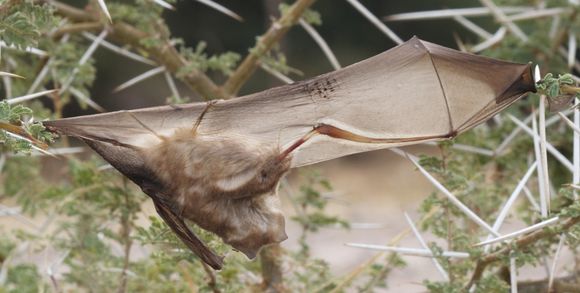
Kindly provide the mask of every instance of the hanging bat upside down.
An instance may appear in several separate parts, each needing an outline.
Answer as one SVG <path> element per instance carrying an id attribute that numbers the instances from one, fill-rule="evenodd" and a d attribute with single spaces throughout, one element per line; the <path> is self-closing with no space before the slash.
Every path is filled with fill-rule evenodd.
<path id="1" fill-rule="evenodd" d="M 284 217 L 280 209 L 276 189 L 281 177 L 292 168 L 365 151 L 424 142 L 449 139 L 485 121 L 529 92 L 535 92 L 535 86 L 529 64 L 517 64 L 464 53 L 413 38 L 403 44 L 383 53 L 340 70 L 303 81 L 232 100 L 114 112 L 45 122 L 45 126 L 52 131 L 81 138 L 114 167 L 142 188 L 152 199 L 159 214 L 184 243 L 206 263 L 215 269 L 221 269 L 223 261 L 192 233 L 183 220 L 189 219 L 203 229 L 213 232 L 234 248 L 253 258 L 262 246 L 286 240 Z"/>

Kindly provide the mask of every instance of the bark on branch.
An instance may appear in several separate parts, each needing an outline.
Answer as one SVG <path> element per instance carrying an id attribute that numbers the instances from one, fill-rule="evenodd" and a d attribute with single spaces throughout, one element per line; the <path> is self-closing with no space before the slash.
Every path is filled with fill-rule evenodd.
<path id="1" fill-rule="evenodd" d="M 250 52 L 226 82 L 223 87 L 225 93 L 232 95 L 236 95 L 240 89 L 248 80 L 258 67 L 260 57 L 272 49 L 273 46 L 278 43 L 293 25 L 296 24 L 303 14 L 316 0 L 297 0 L 282 17 L 273 23 L 265 34 L 258 38 L 255 46 L 250 51 Z"/>
<path id="2" fill-rule="evenodd" d="M 116 21 L 113 25 L 109 27 L 111 31 L 109 36 L 115 40 L 124 44 L 128 44 L 141 50 L 145 51 L 155 59 L 159 64 L 164 66 L 168 71 L 174 74 L 181 68 L 187 66 L 187 62 L 171 44 L 168 39 L 161 40 L 164 44 L 160 46 L 146 47 L 141 44 L 141 40 L 149 38 L 148 34 L 124 22 Z M 198 93 L 205 99 L 224 99 L 229 97 L 206 75 L 199 70 L 191 69 L 182 79 L 192 90 Z M 99 16 L 91 14 L 83 10 L 55 1 L 41 1 L 50 3 L 55 8 L 56 12 L 73 22 L 87 23 L 100 21 Z M 101 28 L 105 28 L 104 23 Z M 90 28 L 95 29 L 94 25 Z"/>
<path id="3" fill-rule="evenodd" d="M 517 240 L 511 245 L 505 246 L 496 251 L 484 256 L 477 262 L 471 279 L 465 288 L 468 291 L 474 284 L 480 280 L 487 266 L 509 255 L 509 253 L 513 250 L 523 249 L 533 244 L 542 239 L 554 236 L 559 233 L 557 230 L 567 230 L 580 222 L 580 217 L 573 217 L 575 218 L 570 218 L 560 225 L 559 229 L 544 229 L 533 232 Z"/>

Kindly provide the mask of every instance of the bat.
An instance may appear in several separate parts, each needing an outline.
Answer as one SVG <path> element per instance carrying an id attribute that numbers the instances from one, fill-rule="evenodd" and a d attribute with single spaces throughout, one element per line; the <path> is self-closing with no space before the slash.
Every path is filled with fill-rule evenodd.
<path id="1" fill-rule="evenodd" d="M 530 92 L 536 91 L 530 64 L 518 64 L 460 52 L 415 38 L 378 55 L 339 70 L 302 81 L 234 99 L 182 105 L 174 105 L 77 117 L 43 122 L 49 130 L 82 139 L 114 167 L 142 188 L 152 199 L 158 213 L 184 243 L 206 263 L 216 270 L 221 268 L 223 260 L 194 235 L 185 223 L 185 219 L 221 237 L 225 243 L 253 258 L 262 246 L 286 240 L 284 218 L 279 206 L 276 189 L 281 178 L 289 169 L 366 151 L 425 142 L 451 139 L 485 121 Z"/>

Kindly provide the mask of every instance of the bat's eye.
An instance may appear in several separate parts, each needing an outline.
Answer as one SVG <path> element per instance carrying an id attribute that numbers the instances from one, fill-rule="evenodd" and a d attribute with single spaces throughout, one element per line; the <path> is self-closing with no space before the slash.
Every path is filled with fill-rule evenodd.
<path id="1" fill-rule="evenodd" d="M 267 178 L 267 173 L 265 171 L 261 171 L 260 176 L 262 181 L 265 181 Z"/>

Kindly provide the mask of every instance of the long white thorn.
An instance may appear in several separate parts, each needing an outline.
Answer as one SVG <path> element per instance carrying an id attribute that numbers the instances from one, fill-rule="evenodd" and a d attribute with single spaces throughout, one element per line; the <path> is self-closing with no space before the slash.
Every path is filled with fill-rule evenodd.
<path id="1" fill-rule="evenodd" d="M 557 266 L 561 251 L 566 239 L 566 235 L 567 234 L 563 233 L 560 236 L 560 240 L 557 248 L 555 252 L 554 257 L 551 268 L 549 272 L 549 278 L 547 292 L 552 292 L 552 285 L 553 287 L 554 278 L 556 274 Z"/>
<path id="2" fill-rule="evenodd" d="M 475 244 L 475 246 L 479 246 L 488 245 L 493 243 L 500 242 L 514 238 L 520 235 L 532 232 L 541 229 L 546 226 L 553 224 L 559 221 L 559 217 L 554 217 L 552 218 L 544 221 L 514 232 L 489 240 L 485 241 Z"/>
<path id="3" fill-rule="evenodd" d="M 201 3 L 222 13 L 238 21 L 242 22 L 243 18 L 239 15 L 231 10 L 218 3 L 214 1 L 208 0 L 196 0 L 196 1 Z"/>
<path id="4" fill-rule="evenodd" d="M 473 17 L 486 16 L 491 14 L 490 10 L 485 7 L 475 7 L 471 8 L 445 9 L 414 12 L 397 14 L 392 15 L 382 18 L 387 21 L 396 21 L 419 20 L 437 19 L 452 18 L 457 16 L 468 17 Z M 500 10 L 504 13 L 518 13 L 533 10 L 533 7 L 501 7 Z"/>
<path id="5" fill-rule="evenodd" d="M 511 255 L 510 256 L 510 279 L 511 293 L 516 293 L 518 292 L 517 283 L 517 271 L 516 260 L 515 256 Z"/>
<path id="6" fill-rule="evenodd" d="M 580 134 L 580 127 L 578 126 L 573 122 L 565 115 L 560 112 L 558 112 L 559 117 L 573 130 L 575 134 Z M 577 110 L 574 111 L 576 112 Z M 577 113 L 573 113 L 575 114 Z"/>
<path id="7" fill-rule="evenodd" d="M 74 79 L 79 70 L 80 66 L 84 65 L 97 49 L 99 45 L 104 39 L 107 36 L 108 32 L 105 28 L 93 42 L 81 57 L 78 64 L 63 84 L 59 91 L 59 95 L 67 91 Z"/>
<path id="8" fill-rule="evenodd" d="M 336 57 L 330 48 L 327 43 L 320 35 L 316 30 L 316 29 L 303 19 L 299 19 L 299 23 L 304 30 L 310 35 L 321 49 L 335 70 L 342 68 L 338 61 Z"/>
<path id="9" fill-rule="evenodd" d="M 533 196 L 530 190 L 524 184 L 523 191 L 526 197 L 532 206 L 535 211 L 540 212 L 541 210 L 539 205 Z"/>
<path id="10" fill-rule="evenodd" d="M 552 145 L 549 143 L 546 144 L 547 151 L 572 173 L 573 171 L 573 164 L 564 156 Z M 539 136 L 536 132 L 536 134 L 524 123 L 510 114 L 506 115 L 519 127 L 523 130 L 529 135 L 533 138 L 539 139 Z M 546 125 L 550 124 L 547 120 Z M 551 117 L 554 118 L 556 117 Z"/>
<path id="11" fill-rule="evenodd" d="M 570 68 L 574 67 L 576 61 L 577 43 L 576 34 L 572 32 L 570 34 L 569 32 L 568 45 L 567 65 Z"/>
<path id="12" fill-rule="evenodd" d="M 451 146 L 454 149 L 470 153 L 482 155 L 490 157 L 495 155 L 494 151 L 484 148 L 469 145 L 461 144 L 456 144 L 456 143 Z M 426 142 L 425 145 L 436 146 L 437 146 L 437 142 Z"/>
<path id="13" fill-rule="evenodd" d="M 19 48 L 14 45 L 7 45 L 4 41 L 0 41 L 0 48 L 6 48 L 15 50 L 25 52 L 42 57 L 44 57 L 48 56 L 48 53 L 47 52 L 34 47 L 31 47 Z"/>
<path id="14" fill-rule="evenodd" d="M 528 11 L 513 15 L 507 17 L 508 20 L 513 22 L 514 21 L 526 20 L 540 18 L 557 16 L 564 13 L 569 11 L 563 8 L 558 7 L 556 8 L 542 9 L 540 10 Z"/>
<path id="15" fill-rule="evenodd" d="M 497 22 L 504 25 L 509 31 L 518 37 L 521 41 L 526 42 L 528 41 L 528 37 L 520 28 L 507 18 L 504 12 L 499 9 L 492 0 L 480 0 L 480 2 L 490 10 L 494 16 Z"/>
<path id="16" fill-rule="evenodd" d="M 541 160 L 541 167 L 543 168 L 542 175 L 544 176 L 544 180 L 545 184 L 544 187 L 546 190 L 545 194 L 546 194 L 547 213 L 550 214 L 551 198 L 550 185 L 546 145 L 547 144 L 545 110 L 546 98 L 545 94 L 540 96 L 539 113 L 539 124 Z"/>
<path id="17" fill-rule="evenodd" d="M 381 229 L 388 228 L 390 225 L 386 223 L 367 223 L 351 222 L 350 225 L 350 229 L 357 230 L 364 230 Z"/>
<path id="18" fill-rule="evenodd" d="M 171 75 L 168 71 L 165 71 L 164 74 L 166 81 L 171 92 L 173 96 L 177 98 L 179 100 L 181 100 L 181 96 L 177 88 L 174 80 Z"/>
<path id="19" fill-rule="evenodd" d="M 538 133 L 537 124 L 535 116 L 534 115 L 532 122 L 534 137 L 533 136 L 535 159 L 536 157 L 536 162 L 539 162 L 537 167 L 538 181 L 538 188 L 540 195 L 540 201 L 541 213 L 542 217 L 547 217 L 548 211 L 548 205 L 547 201 L 548 197 L 546 193 L 547 188 L 546 187 L 547 181 L 546 183 L 545 179 L 543 172 L 544 172 L 544 168 L 542 167 L 543 163 L 540 146 L 540 139 L 537 134 Z"/>
<path id="20" fill-rule="evenodd" d="M 102 11 L 105 15 L 109 21 L 111 23 L 112 23 L 112 19 L 108 9 L 104 0 L 97 0 L 98 4 Z"/>
<path id="21" fill-rule="evenodd" d="M 25 78 L 19 75 L 7 72 L 0 71 L 0 76 L 5 77 L 9 77 L 16 78 L 25 79 Z"/>
<path id="22" fill-rule="evenodd" d="M 502 26 L 496 32 L 492 37 L 487 39 L 480 43 L 472 47 L 471 50 L 473 52 L 479 52 L 484 50 L 500 42 L 505 37 L 507 30 L 506 28 Z"/>
<path id="23" fill-rule="evenodd" d="M 26 94 L 31 94 L 41 85 L 52 66 L 53 61 L 54 63 L 54 58 L 50 57 L 39 72 L 36 77 Z M 59 43 L 62 44 L 68 41 L 70 37 L 70 35 L 69 34 L 65 34 L 61 39 Z"/>
<path id="24" fill-rule="evenodd" d="M 346 246 L 368 249 L 373 250 L 385 251 L 394 252 L 406 255 L 425 257 L 434 257 L 433 252 L 429 249 L 420 249 L 414 248 L 398 247 L 377 245 L 357 243 L 345 243 Z M 469 253 L 463 252 L 447 251 L 443 251 L 441 255 L 442 257 L 457 258 L 469 258 Z"/>
<path id="25" fill-rule="evenodd" d="M 102 46 L 110 50 L 111 51 L 128 58 L 142 63 L 154 66 L 157 64 L 155 62 L 135 53 L 132 52 L 126 49 L 120 47 L 116 45 L 105 40 L 102 40 L 101 45 Z M 86 38 L 93 41 L 98 37 L 88 32 L 83 32 L 82 35 Z"/>
<path id="26" fill-rule="evenodd" d="M 561 21 L 561 17 L 559 15 L 555 15 L 553 19 L 551 24 L 550 29 L 548 33 L 550 40 L 554 40 L 560 26 Z"/>
<path id="27" fill-rule="evenodd" d="M 396 34 L 383 23 L 375 16 L 365 7 L 357 0 L 345 0 L 348 2 L 356 9 L 366 18 L 374 25 L 392 40 L 397 44 L 401 44 L 404 42 Z"/>
<path id="28" fill-rule="evenodd" d="M 2 79 L 5 90 L 5 96 L 8 97 L 12 96 L 12 80 L 7 76 L 2 76 Z"/>
<path id="29" fill-rule="evenodd" d="M 26 141 L 30 143 L 30 147 L 33 149 L 46 155 L 54 157 L 55 156 L 51 153 L 35 145 L 33 141 L 27 138 L 17 134 L 6 131 L 5 132 L 6 134 L 15 138 Z"/>
<path id="30" fill-rule="evenodd" d="M 287 84 L 290 84 L 294 82 L 294 80 L 293 80 L 287 76 L 276 70 L 263 63 L 261 63 L 260 66 L 262 69 L 279 80 Z"/>
<path id="31" fill-rule="evenodd" d="M 71 147 L 67 148 L 52 148 L 47 150 L 52 156 L 63 155 L 73 154 L 80 153 L 85 151 L 85 149 L 81 147 Z M 13 157 L 34 156 L 32 157 L 41 156 L 46 156 L 46 154 L 41 152 L 35 151 L 37 152 L 32 152 L 29 154 L 15 153 L 17 154 L 9 154 L 8 157 Z"/>
<path id="32" fill-rule="evenodd" d="M 158 5 L 167 9 L 174 10 L 175 10 L 175 7 L 168 3 L 162 0 L 153 0 L 154 3 Z"/>
<path id="33" fill-rule="evenodd" d="M 518 183 L 516 187 L 502 208 L 495 222 L 494 221 L 493 229 L 498 232 L 507 216 L 509 211 L 513 205 L 526 184 L 533 173 L 537 166 L 537 161 L 530 166 L 525 174 L 522 178 Z"/>
<path id="34" fill-rule="evenodd" d="M 490 226 L 478 216 L 470 209 L 466 206 L 458 199 L 437 180 L 429 173 L 418 163 L 416 158 L 404 152 L 397 148 L 391 148 L 390 150 L 409 159 L 428 180 L 440 191 L 449 199 L 451 203 L 461 210 L 468 217 L 483 228 L 495 236 L 501 236 L 493 230 L 491 226 Z"/>
<path id="35" fill-rule="evenodd" d="M 77 89 L 72 87 L 69 87 L 69 89 L 70 93 L 76 97 L 79 101 L 83 102 L 89 106 L 90 107 L 99 112 L 107 112 L 104 108 L 99 105 L 89 97 L 84 94 L 84 93 Z"/>
<path id="36" fill-rule="evenodd" d="M 4 166 L 6 162 L 6 155 L 4 154 L 0 154 L 0 174 L 2 173 Z"/>
<path id="37" fill-rule="evenodd" d="M 52 93 L 58 91 L 57 89 L 51 89 L 53 90 L 48 90 L 40 92 L 22 96 L 8 99 L 5 101 L 9 104 L 14 104 L 30 100 L 35 98 L 44 96 Z"/>
<path id="38" fill-rule="evenodd" d="M 573 137 L 573 184 L 580 184 L 580 132 L 575 131 Z M 580 111 L 576 106 L 574 109 L 574 124 L 577 129 L 580 129 Z M 574 199 L 578 199 L 578 192 L 574 190 Z M 575 104 L 578 104 L 578 99 L 576 98 Z"/>
<path id="39" fill-rule="evenodd" d="M 500 229 L 511 208 L 517 199 L 519 195 L 522 191 L 525 185 L 533 173 L 537 166 L 537 160 L 529 167 L 527 171 L 523 177 L 518 183 L 516 187 L 511 194 L 508 199 L 503 206 L 494 223 L 492 227 L 494 231 L 499 232 Z M 493 239 L 493 235 L 488 235 L 487 240 Z M 486 246 L 484 250 L 487 252 L 490 246 Z"/>
<path id="40" fill-rule="evenodd" d="M 452 18 L 467 29 L 480 37 L 485 40 L 489 39 L 493 37 L 493 35 L 473 22 L 461 15 L 457 15 Z"/>
<path id="41" fill-rule="evenodd" d="M 406 212 L 405 211 L 404 215 L 415 236 L 420 243 L 423 248 L 426 249 L 430 250 L 429 246 L 427 244 L 419 232 L 412 220 Z M 436 258 L 432 258 L 432 261 L 434 265 L 439 272 L 448 283 L 449 281 L 449 276 L 448 274 Z"/>
<path id="42" fill-rule="evenodd" d="M 165 71 L 165 67 L 164 66 L 161 66 L 154 68 L 143 73 L 131 79 L 120 85 L 113 90 L 113 92 L 118 92 L 136 84 L 142 81 L 152 77 Z"/>

